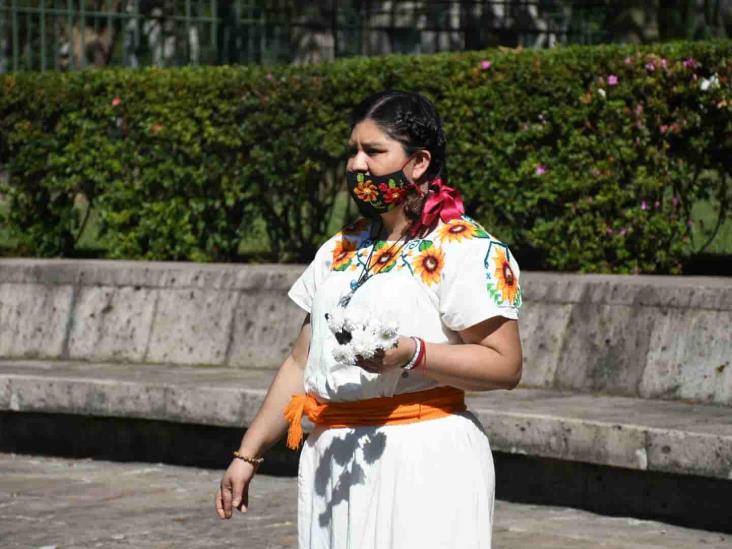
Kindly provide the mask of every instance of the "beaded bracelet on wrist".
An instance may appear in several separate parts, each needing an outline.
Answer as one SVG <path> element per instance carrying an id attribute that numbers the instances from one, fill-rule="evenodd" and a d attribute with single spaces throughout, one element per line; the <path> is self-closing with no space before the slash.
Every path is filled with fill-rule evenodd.
<path id="1" fill-rule="evenodd" d="M 235 457 L 252 464 L 256 466 L 264 461 L 264 458 L 261 457 L 255 458 L 244 456 L 239 453 L 239 451 L 234 451 L 233 454 Z"/>

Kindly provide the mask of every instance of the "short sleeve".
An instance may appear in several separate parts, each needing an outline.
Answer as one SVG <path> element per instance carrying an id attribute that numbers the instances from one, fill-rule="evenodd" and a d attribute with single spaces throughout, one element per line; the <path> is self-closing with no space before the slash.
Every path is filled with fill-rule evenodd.
<path id="1" fill-rule="evenodd" d="M 328 240 L 318 251 L 314 259 L 290 288 L 287 295 L 295 303 L 310 314 L 315 293 L 326 273 L 330 268 L 331 263 L 328 259 L 330 256 L 327 251 L 332 242 Z"/>
<path id="2" fill-rule="evenodd" d="M 305 270 L 290 288 L 287 295 L 295 303 L 310 314 L 316 286 L 315 270 L 316 270 L 315 260 L 307 266 Z"/>
<path id="3" fill-rule="evenodd" d="M 518 264 L 507 246 L 501 242 L 492 238 L 480 238 L 461 242 L 452 248 L 447 255 L 443 278 L 439 290 L 439 306 L 441 319 L 448 328 L 454 331 L 463 330 L 480 322 L 495 316 L 501 316 L 511 319 L 518 319 L 518 311 L 521 304 L 521 291 L 519 282 L 520 272 Z"/>

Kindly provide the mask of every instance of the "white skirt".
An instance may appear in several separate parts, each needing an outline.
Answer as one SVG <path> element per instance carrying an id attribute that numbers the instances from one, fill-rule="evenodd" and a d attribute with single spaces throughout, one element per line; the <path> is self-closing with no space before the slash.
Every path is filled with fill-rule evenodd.
<path id="1" fill-rule="evenodd" d="M 491 547 L 495 486 L 494 464 L 488 437 L 478 420 L 469 410 L 445 417 L 408 424 L 347 428 L 329 428 L 317 426 L 304 443 L 299 463 L 298 488 L 298 549 L 487 549 Z"/>

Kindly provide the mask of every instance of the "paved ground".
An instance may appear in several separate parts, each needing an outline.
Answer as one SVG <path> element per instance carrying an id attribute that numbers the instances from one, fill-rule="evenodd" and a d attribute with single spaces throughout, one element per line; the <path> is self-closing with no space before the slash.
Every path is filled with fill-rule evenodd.
<path id="1" fill-rule="evenodd" d="M 214 509 L 214 495 L 223 471 L 141 463 L 118 463 L 102 461 L 64 459 L 0 453 L 0 547 L 5 548 L 181 548 L 234 547 L 268 549 L 296 547 L 295 500 L 295 479 L 260 475 L 254 479 L 250 494 L 250 511 L 246 514 L 235 513 L 230 520 L 219 520 Z M 607 517 L 567 508 L 517 504 L 497 501 L 495 511 L 494 546 L 499 549 L 530 549 L 628 548 L 647 549 L 732 548 L 732 536 L 677 527 L 655 522 Z"/>

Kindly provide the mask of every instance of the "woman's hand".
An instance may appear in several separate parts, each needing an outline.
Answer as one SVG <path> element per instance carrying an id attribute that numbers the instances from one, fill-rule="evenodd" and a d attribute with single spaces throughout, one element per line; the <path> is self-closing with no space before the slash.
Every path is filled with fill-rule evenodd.
<path id="1" fill-rule="evenodd" d="M 410 337 L 399 336 L 397 347 L 383 351 L 378 351 L 372 359 L 367 359 L 357 356 L 356 365 L 372 373 L 383 373 L 389 370 L 403 367 L 412 357 L 415 351 L 416 347 L 414 340 Z"/>
<path id="2" fill-rule="evenodd" d="M 222 519 L 227 519 L 231 518 L 234 508 L 238 509 L 240 512 L 245 513 L 248 507 L 248 492 L 249 484 L 255 472 L 255 466 L 245 461 L 235 458 L 226 471 L 223 477 L 217 494 L 215 499 L 218 516 Z"/>

